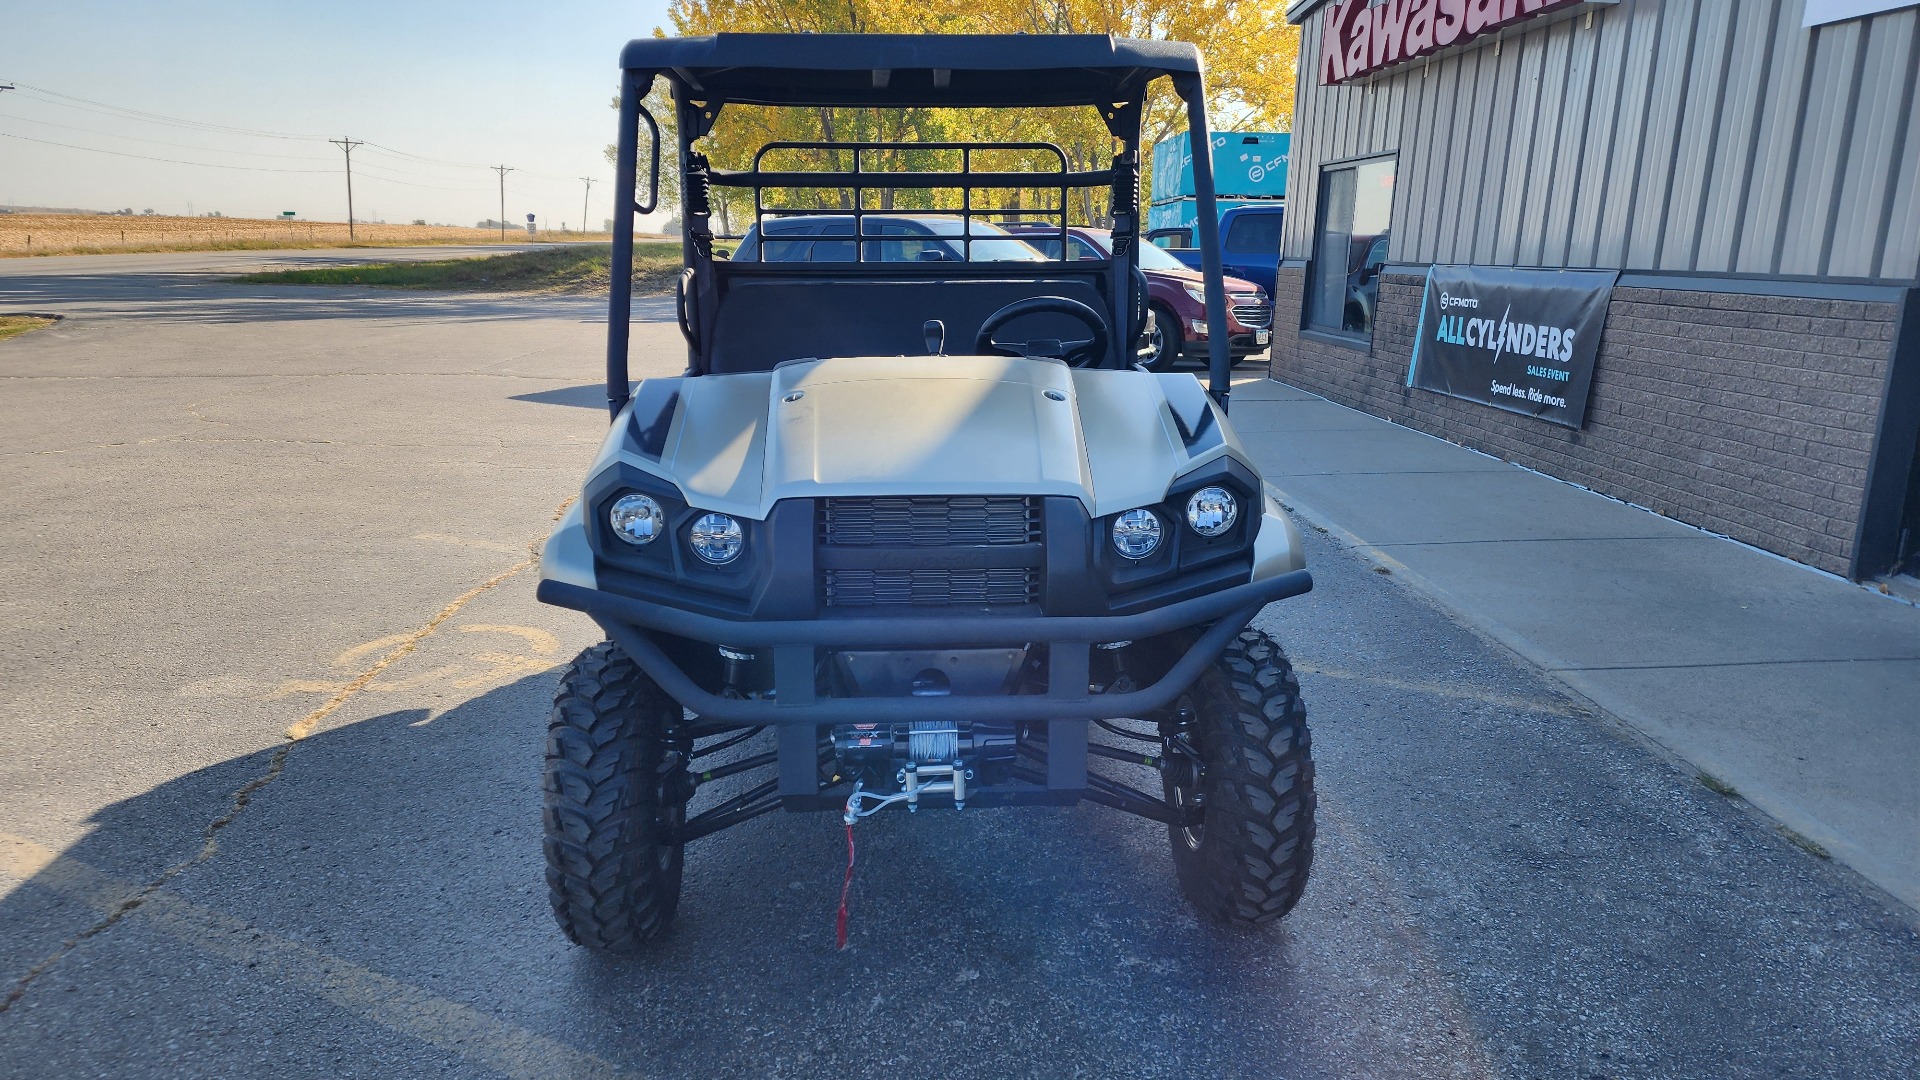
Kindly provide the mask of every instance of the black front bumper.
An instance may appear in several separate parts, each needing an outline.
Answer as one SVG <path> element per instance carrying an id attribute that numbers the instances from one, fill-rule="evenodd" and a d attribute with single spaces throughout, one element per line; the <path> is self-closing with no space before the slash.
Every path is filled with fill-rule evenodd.
<path id="1" fill-rule="evenodd" d="M 949 616 L 926 614 L 796 620 L 742 620 L 722 618 L 545 579 L 536 593 L 542 602 L 586 612 L 670 695 L 705 720 L 756 725 L 819 725 L 911 720 L 1085 720 L 1144 715 L 1170 705 L 1265 604 L 1309 592 L 1313 583 L 1305 569 L 1125 615 L 1093 616 Z M 1051 648 L 1047 693 L 982 696 L 822 698 L 815 691 L 816 649 L 901 649 L 1012 645 L 1046 642 Z M 772 700 L 722 697 L 701 687 L 653 641 L 656 633 L 717 645 L 772 652 L 776 692 Z M 1109 694 L 1089 693 L 1089 653 L 1093 644 L 1149 638 L 1198 625 L 1210 627 L 1161 679 L 1137 691 Z"/>

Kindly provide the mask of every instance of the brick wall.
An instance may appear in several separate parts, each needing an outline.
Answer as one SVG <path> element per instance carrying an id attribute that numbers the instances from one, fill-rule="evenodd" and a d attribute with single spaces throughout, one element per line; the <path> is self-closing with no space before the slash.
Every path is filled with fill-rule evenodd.
<path id="1" fill-rule="evenodd" d="M 1298 334 L 1304 272 L 1283 266 L 1277 285 L 1271 376 L 1384 418 L 1527 466 L 1838 574 L 1849 570 L 1899 311 L 1898 304 L 1625 287 L 1614 289 L 1594 372 L 1585 427 L 1578 430 L 1405 386 L 1424 279 L 1399 275 L 1382 277 L 1372 350 L 1345 348 Z"/>

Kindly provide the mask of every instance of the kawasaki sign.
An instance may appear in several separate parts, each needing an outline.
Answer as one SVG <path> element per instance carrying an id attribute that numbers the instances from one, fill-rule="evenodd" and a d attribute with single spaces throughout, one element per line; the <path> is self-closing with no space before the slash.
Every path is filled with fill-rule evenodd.
<path id="1" fill-rule="evenodd" d="M 1367 76 L 1382 69 L 1458 46 L 1510 25 L 1553 12 L 1582 6 L 1591 0 L 1351 0 L 1340 0 L 1329 7 L 1323 29 L 1320 66 L 1322 83 L 1333 84 Z"/>
<path id="2" fill-rule="evenodd" d="M 1584 423 L 1588 391 L 1616 271 L 1573 271 L 1436 264 L 1429 271 L 1407 385 L 1578 428 Z"/>

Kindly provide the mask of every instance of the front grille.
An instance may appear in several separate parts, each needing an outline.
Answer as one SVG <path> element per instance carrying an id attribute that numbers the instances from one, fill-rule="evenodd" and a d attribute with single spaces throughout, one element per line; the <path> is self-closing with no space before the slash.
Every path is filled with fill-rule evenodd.
<path id="1" fill-rule="evenodd" d="M 1026 544 L 1040 539 L 1040 500 L 1022 496 L 885 496 L 881 497 L 832 497 L 821 500 L 819 538 L 822 545 L 842 547 L 930 547 Z"/>
<path id="2" fill-rule="evenodd" d="M 1268 328 L 1273 318 L 1273 309 L 1268 303 L 1255 303 L 1236 303 L 1231 309 L 1234 319 L 1244 326 L 1256 329 Z"/>
<path id="3" fill-rule="evenodd" d="M 1033 604 L 1038 600 L 1038 573 L 1032 568 L 990 568 L 986 569 L 834 570 L 823 572 L 825 600 L 828 607 L 959 606 L 1001 606 Z"/>

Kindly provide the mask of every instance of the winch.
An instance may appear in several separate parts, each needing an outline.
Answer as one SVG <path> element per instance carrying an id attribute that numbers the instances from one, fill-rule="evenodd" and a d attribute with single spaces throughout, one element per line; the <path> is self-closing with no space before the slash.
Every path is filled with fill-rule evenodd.
<path id="1" fill-rule="evenodd" d="M 967 782 L 982 768 L 1005 769 L 1015 758 L 1016 736 L 1014 725 L 972 721 L 912 721 L 904 722 L 843 725 L 833 728 L 834 754 L 840 773 L 856 780 L 869 793 L 899 792 L 912 809 L 917 809 L 921 794 L 951 794 L 957 808 L 964 808 Z"/>

